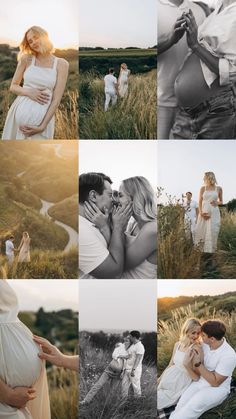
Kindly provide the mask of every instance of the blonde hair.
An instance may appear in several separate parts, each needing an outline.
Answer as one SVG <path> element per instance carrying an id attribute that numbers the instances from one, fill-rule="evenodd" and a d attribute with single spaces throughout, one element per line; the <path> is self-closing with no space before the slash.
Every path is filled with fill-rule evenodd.
<path id="1" fill-rule="evenodd" d="M 128 68 L 126 63 L 122 63 L 120 67 L 123 69 L 125 68 L 126 70 Z"/>
<path id="2" fill-rule="evenodd" d="M 190 340 L 188 336 L 187 335 L 194 327 L 199 326 L 201 327 L 201 324 L 199 320 L 195 318 L 190 318 L 186 320 L 181 329 L 180 336 L 180 343 L 181 343 L 186 347 L 188 347 L 190 344 Z"/>
<path id="3" fill-rule="evenodd" d="M 214 185 L 217 184 L 217 181 L 214 173 L 212 172 L 205 172 L 204 177 L 205 178 L 209 181 L 210 185 Z"/>
<path id="4" fill-rule="evenodd" d="M 24 231 L 23 234 L 23 236 L 27 236 L 25 237 L 29 238 L 29 233 L 26 231 Z"/>
<path id="5" fill-rule="evenodd" d="M 123 180 L 122 185 L 126 194 L 130 196 L 130 197 L 133 202 L 133 210 L 134 214 L 138 216 L 141 220 L 146 222 L 158 219 L 157 218 L 157 205 L 154 191 L 148 180 L 145 178 L 140 176 L 136 176 Z"/>
<path id="6" fill-rule="evenodd" d="M 20 51 L 18 57 L 19 60 L 23 55 L 27 54 L 28 55 L 36 55 L 34 51 L 31 48 L 28 42 L 27 36 L 30 31 L 32 31 L 34 35 L 35 35 L 39 36 L 41 43 L 40 41 L 41 46 L 40 51 L 42 54 L 51 53 L 54 49 L 52 42 L 49 39 L 48 33 L 42 28 L 38 26 L 32 26 L 26 31 L 23 39 L 20 45 Z"/>

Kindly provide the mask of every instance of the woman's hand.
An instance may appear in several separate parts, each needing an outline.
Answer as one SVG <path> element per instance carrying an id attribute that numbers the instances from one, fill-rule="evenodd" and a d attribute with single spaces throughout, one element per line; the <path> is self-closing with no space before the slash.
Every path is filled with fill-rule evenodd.
<path id="1" fill-rule="evenodd" d="M 22 387 L 17 387 L 13 389 L 11 388 L 9 389 L 8 396 L 6 402 L 9 406 L 12 406 L 19 409 L 24 408 L 26 405 L 30 400 L 34 400 L 36 397 L 36 391 L 34 388 Z"/>
<path id="2" fill-rule="evenodd" d="M 40 126 L 27 126 L 29 125 L 20 126 L 20 129 L 23 134 L 27 137 L 30 137 L 36 134 L 38 134 L 44 131 L 45 129 L 44 125 L 41 124 Z"/>
<path id="3" fill-rule="evenodd" d="M 90 221 L 100 230 L 107 226 L 109 222 L 109 213 L 108 209 L 104 206 L 104 214 L 94 203 L 85 201 L 84 205 L 85 213 L 85 217 Z"/>
<path id="4" fill-rule="evenodd" d="M 183 15 L 185 19 L 186 25 L 186 34 L 188 46 L 193 50 L 198 46 L 199 46 L 198 39 L 198 27 L 194 16 L 190 8 L 188 13 L 184 13 Z"/>
<path id="5" fill-rule="evenodd" d="M 190 348 L 186 351 L 183 362 L 183 365 L 187 367 L 192 367 L 192 362 L 195 355 L 193 348 L 190 345 Z"/>
<path id="6" fill-rule="evenodd" d="M 30 88 L 28 91 L 28 97 L 32 100 L 37 102 L 42 105 L 47 104 L 50 100 L 50 96 L 49 94 L 45 92 L 45 88 L 35 89 L 37 88 Z"/>
<path id="7" fill-rule="evenodd" d="M 173 29 L 170 40 L 171 41 L 171 45 L 178 43 L 179 41 L 183 36 L 186 31 L 186 22 L 184 16 L 185 15 L 181 15 L 176 21 L 174 26 Z"/>
<path id="8" fill-rule="evenodd" d="M 211 218 L 209 214 L 210 213 L 203 212 L 205 213 L 201 213 L 201 217 L 205 219 L 205 220 L 209 220 Z"/>
<path id="9" fill-rule="evenodd" d="M 218 202 L 214 200 L 209 203 L 214 207 L 217 207 L 218 206 Z"/>

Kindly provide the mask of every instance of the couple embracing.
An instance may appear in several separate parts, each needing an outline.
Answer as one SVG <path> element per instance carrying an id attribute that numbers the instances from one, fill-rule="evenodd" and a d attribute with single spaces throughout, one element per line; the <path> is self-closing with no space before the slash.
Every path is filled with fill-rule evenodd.
<path id="1" fill-rule="evenodd" d="M 139 176 L 129 178 L 122 181 L 119 191 L 112 191 L 112 181 L 106 174 L 93 172 L 81 174 L 79 180 L 79 271 L 80 279 L 90 278 L 139 279 L 155 279 L 157 275 L 156 255 L 157 241 L 157 209 L 154 191 L 146 178 Z"/>
<path id="2" fill-rule="evenodd" d="M 157 400 L 157 404 L 159 411 L 159 416 L 161 410 L 171 406 L 177 405 L 170 415 L 170 419 L 198 419 L 202 414 L 210 409 L 219 405 L 226 399 L 230 392 L 231 377 L 236 365 L 236 355 L 234 350 L 227 342 L 225 338 L 226 328 L 225 324 L 219 320 L 207 320 L 202 325 L 198 319 L 191 318 L 186 321 L 181 330 L 180 339 L 174 346 L 172 357 L 168 366 L 158 380 Z"/>

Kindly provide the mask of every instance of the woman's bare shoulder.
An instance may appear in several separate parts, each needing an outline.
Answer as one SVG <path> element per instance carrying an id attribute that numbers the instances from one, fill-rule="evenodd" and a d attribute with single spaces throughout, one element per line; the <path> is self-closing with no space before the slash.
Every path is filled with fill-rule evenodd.
<path id="1" fill-rule="evenodd" d="M 62 58 L 58 58 L 57 56 L 58 64 L 58 66 L 61 68 L 68 69 L 69 67 L 69 63 L 66 59 Z"/>
<path id="2" fill-rule="evenodd" d="M 157 220 L 155 220 L 145 223 L 142 229 L 144 234 L 150 235 L 157 234 Z"/>
<path id="3" fill-rule="evenodd" d="M 19 63 L 23 64 L 27 66 L 31 64 L 33 57 L 33 55 L 27 54 L 23 54 L 20 59 L 19 62 Z"/>

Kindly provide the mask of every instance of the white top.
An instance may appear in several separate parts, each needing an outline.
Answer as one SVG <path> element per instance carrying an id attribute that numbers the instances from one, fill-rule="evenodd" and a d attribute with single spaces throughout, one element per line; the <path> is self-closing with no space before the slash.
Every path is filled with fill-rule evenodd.
<path id="1" fill-rule="evenodd" d="M 186 199 L 183 204 L 183 207 L 185 211 L 185 219 L 189 221 L 191 221 L 191 223 L 194 223 L 196 220 L 196 210 L 198 207 L 198 205 L 196 201 L 192 200 L 189 203 Z"/>
<path id="2" fill-rule="evenodd" d="M 5 243 L 6 252 L 5 250 L 5 252 L 7 256 L 14 256 L 14 245 L 12 241 L 11 240 L 7 240 Z"/>
<path id="3" fill-rule="evenodd" d="M 139 361 L 139 363 L 136 368 L 136 372 L 138 370 L 140 371 L 142 368 L 142 362 L 145 351 L 145 349 L 141 341 L 138 341 L 136 344 L 132 344 L 128 349 L 128 354 L 132 356 L 126 361 L 126 370 L 132 370 L 136 357 L 136 355 L 142 355 L 142 356 Z"/>
<path id="4" fill-rule="evenodd" d="M 158 56 L 158 105 L 163 106 L 173 107 L 177 106 L 177 102 L 174 91 L 174 83 L 185 58 L 188 52 L 188 46 L 186 40 L 186 36 L 184 35 L 179 42 Z M 180 6 L 177 6 L 167 0 L 158 0 L 158 43 L 162 42 L 168 38 L 172 31 L 177 18 L 181 16 L 183 12 L 187 12 L 191 9 L 198 25 L 202 23 L 205 18 L 205 13 L 201 7 L 193 2 L 188 0 L 184 0 Z"/>
<path id="5" fill-rule="evenodd" d="M 230 79 L 236 79 L 236 45 L 235 41 L 236 35 L 236 3 L 231 4 L 219 12 L 222 5 L 222 0 L 219 1 L 215 9 L 198 29 L 198 42 L 215 56 L 219 58 L 219 79 L 220 85 L 225 85 L 229 83 Z M 218 76 L 216 73 L 212 72 L 206 64 L 201 61 L 201 66 L 206 83 L 210 86 Z"/>
<path id="6" fill-rule="evenodd" d="M 114 93 L 116 93 L 117 78 L 113 75 L 111 74 L 109 74 L 104 77 L 105 87 L 105 92 Z"/>
<path id="7" fill-rule="evenodd" d="M 126 359 L 118 358 L 121 356 L 127 356 L 128 354 L 128 352 L 126 348 L 125 347 L 124 343 L 118 342 L 112 354 L 112 358 L 115 360 L 119 363 L 121 367 L 125 367 L 126 365 L 127 360 Z"/>
<path id="8" fill-rule="evenodd" d="M 104 260 L 108 257 L 109 253 L 106 240 L 100 232 L 95 226 L 95 225 L 82 216 L 79 216 L 79 279 L 93 279 L 94 277 L 88 274 L 104 262 Z"/>
<path id="9" fill-rule="evenodd" d="M 231 377 L 236 365 L 236 354 L 233 348 L 229 345 L 225 339 L 223 343 L 219 348 L 215 350 L 211 350 L 209 345 L 205 344 L 201 344 L 204 352 L 204 364 L 206 368 L 210 371 L 214 371 L 219 374 L 223 376 L 229 377 L 219 386 L 227 388 L 229 392 L 230 390 Z M 206 385 L 206 381 L 202 376 L 199 381 L 199 382 L 203 381 Z"/>

